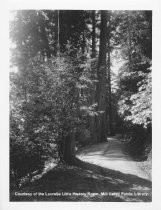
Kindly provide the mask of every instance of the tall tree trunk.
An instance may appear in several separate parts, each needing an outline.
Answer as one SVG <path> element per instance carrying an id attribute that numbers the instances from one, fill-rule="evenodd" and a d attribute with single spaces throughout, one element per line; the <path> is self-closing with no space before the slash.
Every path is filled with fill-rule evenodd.
<path id="1" fill-rule="evenodd" d="M 62 136 L 62 140 L 60 141 L 59 142 L 59 153 L 61 163 L 63 161 L 68 164 L 72 164 L 75 158 L 75 131 L 70 131 L 66 136 Z"/>
<path id="2" fill-rule="evenodd" d="M 131 36 L 131 27 L 130 23 L 131 25 L 131 20 L 130 20 L 128 12 L 127 13 L 127 39 L 128 53 L 129 67 L 129 72 L 132 71 L 132 58 L 131 53 L 132 55 L 132 50 L 131 47 L 132 49 Z"/>
<path id="3" fill-rule="evenodd" d="M 108 71 L 108 98 L 107 102 L 108 100 L 107 111 L 107 129 L 108 135 L 111 135 L 112 133 L 112 112 L 111 97 L 111 61 L 110 57 L 111 51 L 110 46 L 111 48 L 110 43 L 110 29 L 111 31 L 110 27 L 111 29 L 110 17 L 110 13 L 108 13 L 108 28 L 107 43 L 108 47 L 107 51 L 108 57 L 108 61 L 107 65 Z"/>
<path id="4" fill-rule="evenodd" d="M 51 51 L 49 46 L 49 42 L 47 37 L 46 32 L 44 27 L 41 27 L 41 36 L 44 43 L 45 49 L 45 53 L 48 58 L 51 58 Z"/>
<path id="5" fill-rule="evenodd" d="M 85 31 L 83 29 L 82 40 L 82 53 L 84 57 L 86 43 L 85 42 Z"/>
<path id="6" fill-rule="evenodd" d="M 73 160 L 74 162 L 75 156 L 75 132 L 70 132 L 66 137 L 64 143 L 64 159 L 66 163 L 71 164 L 72 164 Z"/>
<path id="7" fill-rule="evenodd" d="M 95 10 L 93 10 L 92 13 L 92 58 L 95 58 L 96 56 L 96 25 L 95 14 Z"/>
<path id="8" fill-rule="evenodd" d="M 58 52 L 60 47 L 59 45 L 59 41 L 60 27 L 60 23 L 59 25 L 60 19 L 60 11 L 59 10 L 55 10 L 54 21 L 55 21 L 54 34 L 54 45 L 53 43 L 54 51 L 53 49 L 54 56 L 56 56 Z"/>
<path id="9" fill-rule="evenodd" d="M 95 10 L 93 10 L 92 13 L 92 53 L 91 58 L 95 58 L 96 56 L 96 25 L 95 14 Z M 92 142 L 95 143 L 97 140 L 97 136 L 95 128 L 95 123 L 96 121 L 95 116 L 91 116 L 90 119 L 90 137 Z M 95 91 L 96 87 L 95 83 L 93 83 L 93 87 L 91 88 L 91 92 L 90 103 L 91 105 L 95 103 Z M 95 69 L 96 71 L 95 67 L 94 62 L 92 66 L 91 78 L 92 80 L 95 79 L 95 73 L 96 75 Z"/>
<path id="10" fill-rule="evenodd" d="M 107 31 L 107 11 L 102 10 L 101 13 L 101 22 L 100 41 L 99 55 L 98 64 L 97 74 L 98 80 L 96 92 L 96 99 L 98 104 L 97 109 L 99 116 L 98 116 L 96 121 L 97 121 L 96 129 L 97 133 L 97 141 L 99 142 L 106 141 L 107 133 L 106 127 L 107 129 L 106 120 L 106 94 L 107 96 L 106 89 L 106 81 L 107 83 L 106 76 L 106 55 Z"/>

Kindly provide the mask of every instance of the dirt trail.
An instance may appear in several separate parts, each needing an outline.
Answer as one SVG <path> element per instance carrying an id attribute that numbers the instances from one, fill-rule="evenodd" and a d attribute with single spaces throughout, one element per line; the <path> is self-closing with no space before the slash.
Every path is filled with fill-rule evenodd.
<path id="1" fill-rule="evenodd" d="M 10 201 L 89 201 L 122 202 L 150 202 L 152 198 L 151 194 L 152 190 L 151 180 L 150 179 L 145 172 L 138 167 L 138 162 L 136 162 L 125 153 L 124 143 L 119 140 L 120 138 L 115 137 L 107 140 L 108 142 L 86 147 L 78 151 L 72 165 L 62 165 L 62 167 L 53 167 L 38 179 L 17 191 L 20 193 L 29 193 L 31 194 L 37 192 L 46 193 L 42 196 L 16 196 L 14 191 L 11 192 L 10 197 Z M 59 192 L 60 196 L 52 195 Z M 66 192 L 71 195 L 63 195 Z"/>
<path id="2" fill-rule="evenodd" d="M 78 152 L 77 151 L 77 156 L 80 160 L 97 165 L 106 168 L 114 170 L 119 171 L 122 173 L 134 175 L 138 176 L 138 177 L 150 180 L 150 178 L 146 172 L 142 170 L 139 166 L 139 163 L 135 161 L 125 152 L 125 148 L 124 143 L 120 141 L 120 139 L 116 137 L 114 137 L 108 138 L 108 142 L 103 143 L 91 146 L 84 148 Z"/>

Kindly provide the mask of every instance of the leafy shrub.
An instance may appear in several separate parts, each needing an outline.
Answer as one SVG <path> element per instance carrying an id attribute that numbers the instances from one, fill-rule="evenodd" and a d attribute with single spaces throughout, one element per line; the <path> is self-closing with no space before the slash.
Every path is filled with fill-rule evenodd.
<path id="1" fill-rule="evenodd" d="M 128 144 L 127 148 L 129 153 L 135 158 L 139 160 L 143 160 L 147 159 L 149 154 L 151 151 L 151 130 L 150 126 L 148 129 L 143 128 L 141 125 L 130 125 L 132 126 L 127 129 L 126 141 L 127 139 Z"/>
<path id="2" fill-rule="evenodd" d="M 145 128 L 146 128 L 151 124 L 152 120 L 152 85 L 151 68 L 150 68 L 146 70 L 151 71 L 147 73 L 139 72 L 138 73 L 138 77 L 140 77 L 143 79 L 137 83 L 138 89 L 136 93 L 131 92 L 129 91 L 125 91 L 123 95 L 122 93 L 121 99 L 119 102 L 119 112 L 121 116 L 124 116 L 125 121 L 130 122 L 137 125 L 141 125 Z"/>
<path id="3" fill-rule="evenodd" d="M 129 90 L 127 86 L 120 98 L 119 105 L 119 113 L 122 119 L 124 119 L 123 126 L 124 133 L 127 133 L 126 138 L 127 143 L 128 141 L 128 149 L 130 153 L 134 156 L 138 158 L 146 159 L 151 149 L 151 135 L 152 113 L 152 87 L 151 66 L 151 62 L 149 62 L 149 68 L 145 69 L 145 72 L 141 71 L 128 73 L 129 76 L 135 75 L 135 76 L 138 80 L 136 83 L 136 87 L 138 87 L 134 90 Z M 127 79 L 125 76 L 124 80 L 126 81 Z"/>
<path id="4" fill-rule="evenodd" d="M 37 148 L 37 145 L 27 140 L 23 140 L 21 141 L 16 141 L 15 143 L 11 143 L 10 150 L 10 168 L 13 174 L 13 178 L 17 178 L 19 179 L 26 175 L 26 174 L 34 172 L 35 170 L 39 170 L 43 168 L 43 166 L 45 155 L 43 158 L 43 148 Z"/>
<path id="5" fill-rule="evenodd" d="M 71 58 L 67 56 L 62 56 L 58 58 L 53 58 L 47 61 L 46 62 L 42 56 L 37 56 L 30 60 L 25 70 L 21 70 L 17 73 L 11 73 L 10 82 L 10 163 L 10 167 L 13 177 L 18 179 L 36 170 L 42 169 L 44 162 L 47 157 L 51 156 L 55 159 L 59 159 L 58 148 L 59 141 L 77 124 L 77 111 L 78 95 L 76 85 L 77 78 L 75 70 L 75 67 Z M 51 147 L 54 143 L 55 147 Z"/>

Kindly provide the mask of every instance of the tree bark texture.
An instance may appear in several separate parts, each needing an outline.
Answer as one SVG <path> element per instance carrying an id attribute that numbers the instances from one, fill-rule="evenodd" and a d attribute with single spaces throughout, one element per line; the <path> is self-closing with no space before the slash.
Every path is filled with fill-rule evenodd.
<path id="1" fill-rule="evenodd" d="M 92 13 L 92 53 L 91 58 L 95 58 L 96 56 L 96 25 L 95 14 L 95 10 L 93 10 Z M 97 134 L 95 128 L 95 120 L 96 122 L 95 116 L 91 116 L 90 119 L 90 137 L 92 142 L 95 143 L 97 140 Z M 93 82 L 93 87 L 91 89 L 90 104 L 92 105 L 96 102 L 95 99 L 96 84 L 94 83 Z M 92 67 L 91 78 L 92 80 L 95 79 L 96 69 L 95 70 L 95 65 L 96 64 L 92 63 Z"/>
<path id="2" fill-rule="evenodd" d="M 111 57 L 110 59 L 111 53 L 110 38 L 110 30 L 111 26 L 110 19 L 110 13 L 108 13 L 108 26 L 107 43 L 108 47 L 107 51 L 108 57 L 107 65 L 108 79 L 107 88 L 108 86 L 108 94 L 107 99 L 108 97 L 107 104 L 108 104 L 107 107 L 107 129 L 108 135 L 111 135 L 112 133 L 112 112 L 111 91 Z"/>
<path id="3" fill-rule="evenodd" d="M 107 129 L 106 120 L 106 96 L 107 98 L 106 85 L 107 80 L 106 77 L 106 55 L 107 31 L 107 11 L 102 10 L 101 13 L 101 22 L 100 39 L 100 43 L 99 54 L 98 65 L 97 74 L 98 80 L 96 92 L 96 100 L 98 104 L 97 109 L 97 110 L 99 114 L 97 117 L 96 123 L 97 141 L 98 142 L 106 141 L 107 133 L 106 127 Z"/>
<path id="4" fill-rule="evenodd" d="M 72 164 L 75 158 L 75 131 L 70 131 L 67 136 L 63 137 L 63 138 L 60 145 L 60 151 L 61 161 L 63 161 L 68 164 Z"/>

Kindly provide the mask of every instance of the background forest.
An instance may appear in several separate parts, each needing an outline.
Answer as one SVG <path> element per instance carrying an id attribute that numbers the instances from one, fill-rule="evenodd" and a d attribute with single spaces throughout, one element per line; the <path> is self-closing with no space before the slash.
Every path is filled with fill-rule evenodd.
<path id="1" fill-rule="evenodd" d="M 152 123 L 151 108 L 152 80 L 151 76 L 152 66 L 152 11 L 121 11 L 63 10 L 20 10 L 18 11 L 13 11 L 14 18 L 10 23 L 10 37 L 12 41 L 11 49 L 10 82 L 10 180 L 13 188 L 20 185 L 22 178 L 32 175 L 43 169 L 46 162 L 52 160 L 56 164 L 71 164 L 75 156 L 75 151 L 84 146 L 107 141 L 107 136 L 111 136 L 119 133 L 127 144 L 127 151 L 135 158 L 141 160 L 145 160 L 151 156 L 151 131 Z"/>

